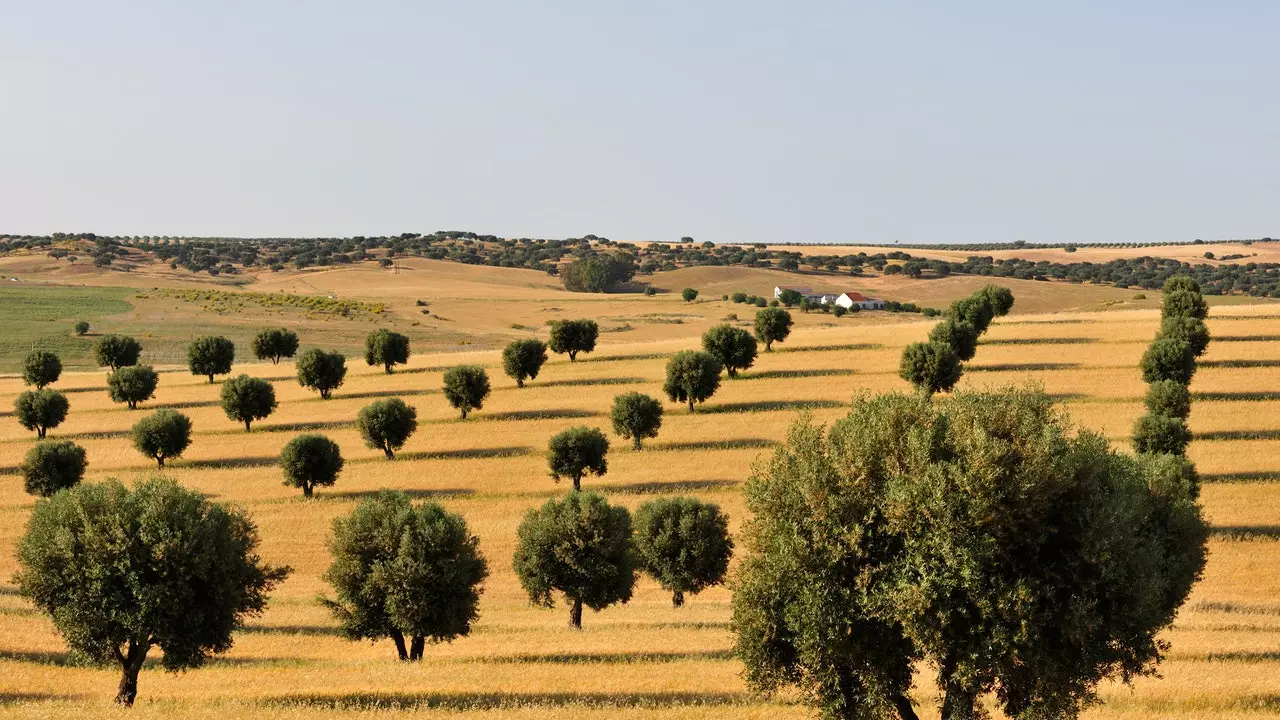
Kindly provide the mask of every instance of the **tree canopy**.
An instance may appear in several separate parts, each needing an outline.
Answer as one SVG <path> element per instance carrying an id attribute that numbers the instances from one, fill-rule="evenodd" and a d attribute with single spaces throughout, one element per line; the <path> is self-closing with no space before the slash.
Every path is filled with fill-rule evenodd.
<path id="1" fill-rule="evenodd" d="M 287 329 L 279 328 L 269 328 L 261 331 L 253 338 L 252 349 L 255 357 L 260 360 L 271 360 L 273 364 L 278 364 L 282 358 L 293 358 L 299 346 L 299 340 L 297 334 Z"/>
<path id="2" fill-rule="evenodd" d="M 20 469 L 24 478 L 24 487 L 27 493 L 48 497 L 60 490 L 72 487 L 78 484 L 83 477 L 87 464 L 85 449 L 70 441 L 39 442 L 27 452 Z"/>
<path id="3" fill-rule="evenodd" d="M 770 307 L 757 311 L 754 326 L 755 337 L 765 344 L 766 352 L 772 352 L 772 344 L 785 341 L 789 335 L 793 322 L 790 313 L 782 308 Z"/>
<path id="4" fill-rule="evenodd" d="M 207 376 L 210 385 L 214 382 L 215 375 L 229 374 L 231 371 L 235 356 L 235 347 L 233 342 L 227 338 L 218 336 L 207 336 L 196 339 L 188 347 L 188 365 L 192 375 Z"/>
<path id="5" fill-rule="evenodd" d="M 391 374 L 395 365 L 406 363 L 410 356 L 410 340 L 406 335 L 383 328 L 367 336 L 365 359 L 369 366 L 383 365 L 385 372 Z"/>
<path id="6" fill-rule="evenodd" d="M 156 388 L 160 383 L 160 376 L 151 365 L 131 365 L 119 369 L 107 376 L 107 394 L 113 402 L 124 403 L 132 410 L 138 410 L 138 403 L 145 402 L 156 396 Z"/>
<path id="7" fill-rule="evenodd" d="M 599 332 L 598 324 L 593 320 L 580 319 L 552 321 L 550 325 L 550 339 L 549 346 L 551 351 L 558 354 L 567 353 L 571 361 L 575 361 L 578 354 L 583 352 L 588 353 L 594 351 Z"/>
<path id="8" fill-rule="evenodd" d="M 58 380 L 62 370 L 62 365 L 60 359 L 55 353 L 39 350 L 34 350 L 25 357 L 23 368 L 23 380 L 28 385 L 33 385 L 38 389 L 42 389 Z"/>
<path id="9" fill-rule="evenodd" d="M 478 365 L 462 365 L 450 369 L 443 375 L 443 393 L 450 405 L 459 411 L 464 420 L 472 409 L 482 409 L 483 403 L 491 391 L 488 375 L 484 368 Z"/>
<path id="10" fill-rule="evenodd" d="M 141 419 L 132 429 L 132 439 L 135 449 L 145 456 L 156 460 L 159 468 L 163 468 L 167 460 L 180 457 L 191 442 L 192 423 L 186 415 L 168 408 L 163 408 Z"/>
<path id="11" fill-rule="evenodd" d="M 280 462 L 284 476 L 284 484 L 302 489 L 304 497 L 312 497 L 314 487 L 334 485 L 344 465 L 339 446 L 324 435 L 316 434 L 301 434 L 289 441 L 282 450 Z"/>
<path id="12" fill-rule="evenodd" d="M 636 553 L 642 570 L 654 578 L 664 590 L 672 593 L 673 607 L 683 607 L 686 593 L 697 594 L 708 587 L 721 584 L 724 580 L 734 545 L 728 530 L 728 518 L 717 505 L 686 497 L 656 499 L 642 504 L 637 510 L 634 519 Z"/>
<path id="13" fill-rule="evenodd" d="M 615 396 L 610 415 L 614 433 L 625 439 L 631 439 L 635 450 L 641 450 L 643 438 L 655 438 L 662 424 L 663 410 L 659 400 L 638 392 L 632 392 Z"/>
<path id="14" fill-rule="evenodd" d="M 731 377 L 736 377 L 739 370 L 750 368 L 757 357 L 757 340 L 745 330 L 726 324 L 720 324 L 709 329 L 702 337 L 702 346 L 705 351 L 718 359 Z"/>
<path id="15" fill-rule="evenodd" d="M 932 394 L 951 390 L 959 380 L 962 374 L 960 359 L 951 345 L 939 342 L 909 344 L 904 351 L 900 363 L 899 376 L 913 384 L 919 392 L 927 396 Z"/>
<path id="16" fill-rule="evenodd" d="M 636 271 L 636 266 L 629 256 L 621 253 L 595 253 L 572 262 L 559 271 L 565 289 L 574 292 L 585 292 L 600 293 L 612 291 L 619 285 L 632 279 Z"/>
<path id="17" fill-rule="evenodd" d="M 382 450 L 388 460 L 393 459 L 395 452 L 401 448 L 417 428 L 416 409 L 407 405 L 401 398 L 387 398 L 366 406 L 358 412 L 356 424 L 366 445 L 370 448 Z"/>
<path id="18" fill-rule="evenodd" d="M 252 422 L 268 417 L 277 406 L 273 384 L 266 380 L 243 374 L 228 380 L 223 384 L 220 395 L 220 404 L 228 418 L 244 424 L 246 432 L 250 430 Z"/>
<path id="19" fill-rule="evenodd" d="M 35 431 L 39 439 L 45 439 L 48 430 L 55 428 L 65 420 L 69 409 L 69 402 L 63 393 L 46 388 L 41 390 L 23 392 L 15 400 L 14 406 L 16 419 L 25 429 Z"/>
<path id="20" fill-rule="evenodd" d="M 100 338 L 95 347 L 95 356 L 97 363 L 100 367 L 110 367 L 113 371 L 123 367 L 132 366 L 138 363 L 142 347 L 140 343 L 132 337 L 116 335 L 107 335 Z"/>
<path id="21" fill-rule="evenodd" d="M 306 351 L 296 361 L 297 382 L 303 387 L 318 391 L 322 399 L 329 399 L 333 390 L 342 386 L 346 375 L 345 356 L 338 352 L 328 352 L 314 348 Z"/>
<path id="22" fill-rule="evenodd" d="M 548 359 L 546 343 L 539 340 L 530 338 L 513 341 L 504 348 L 503 355 L 503 366 L 505 374 L 516 380 L 518 387 L 524 387 L 525 379 L 536 379 L 542 366 Z"/>
<path id="23" fill-rule="evenodd" d="M 572 479 L 574 490 L 579 490 L 582 477 L 589 473 L 602 477 L 608 470 L 607 457 L 609 446 L 608 440 L 599 429 L 582 426 L 578 426 L 560 432 L 550 438 L 548 445 L 547 457 L 551 477 L 557 481 L 564 478 Z"/>
<path id="24" fill-rule="evenodd" d="M 716 357 L 706 352 L 692 351 L 681 351 L 670 357 L 666 367 L 666 379 L 663 386 L 664 392 L 672 402 L 687 402 L 691 413 L 695 410 L 695 403 L 703 402 L 713 396 L 720 384 L 721 363 Z"/>

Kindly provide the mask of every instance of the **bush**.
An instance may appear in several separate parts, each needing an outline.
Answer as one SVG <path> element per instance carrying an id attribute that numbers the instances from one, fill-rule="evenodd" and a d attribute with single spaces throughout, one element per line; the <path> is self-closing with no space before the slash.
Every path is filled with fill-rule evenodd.
<path id="1" fill-rule="evenodd" d="M 1140 367 L 1144 382 L 1153 383 L 1163 380 L 1174 381 L 1187 386 L 1195 372 L 1195 356 L 1189 344 L 1182 340 L 1174 338 L 1157 338 L 1148 348 L 1140 360 Z"/>
<path id="2" fill-rule="evenodd" d="M 642 450 L 642 438 L 655 438 L 662 424 L 663 408 L 658 400 L 642 393 L 632 392 L 615 396 L 611 412 L 611 420 L 615 434 L 625 439 L 631 439 L 635 450 Z"/>
<path id="3" fill-rule="evenodd" d="M 86 450 L 70 441 L 40 442 L 28 451 L 21 466 L 26 493 L 48 497 L 61 490 L 72 487 L 79 483 L 83 477 L 87 465 Z"/>
<path id="4" fill-rule="evenodd" d="M 319 349 L 310 349 L 302 354 L 296 362 L 297 380 L 302 387 L 317 390 L 323 399 L 329 399 L 333 390 L 342 386 L 346 374 L 345 358 L 341 353 L 324 351 Z"/>
<path id="5" fill-rule="evenodd" d="M 197 339 L 188 346 L 188 364 L 191 374 L 198 376 L 207 376 L 209 384 L 213 384 L 215 375 L 227 374 L 231 372 L 235 356 L 235 347 L 231 340 L 218 336 L 205 336 Z"/>
<path id="6" fill-rule="evenodd" d="M 115 335 L 108 335 L 101 337 L 95 346 L 95 357 L 99 367 L 110 367 L 113 371 L 122 367 L 137 365 L 142 349 L 141 344 L 132 337 Z"/>
<path id="7" fill-rule="evenodd" d="M 132 434 L 133 445 L 142 455 L 156 460 L 159 468 L 164 468 L 166 460 L 180 457 L 190 444 L 192 425 L 188 417 L 174 410 L 165 408 L 161 409 L 142 419 L 133 427 Z"/>
<path id="8" fill-rule="evenodd" d="M 730 377 L 735 377 L 739 370 L 750 368 L 757 356 L 757 342 L 749 332 L 723 323 L 710 329 L 702 337 L 702 344 L 705 351 L 718 359 L 727 370 Z"/>
<path id="9" fill-rule="evenodd" d="M 694 351 L 681 351 L 672 356 L 666 367 L 666 378 L 663 388 L 664 392 L 672 402 L 688 402 L 690 413 L 694 411 L 695 403 L 703 402 L 713 396 L 719 385 L 722 366 L 719 360 L 709 353 Z"/>
<path id="10" fill-rule="evenodd" d="M 648 297 L 656 296 L 658 290 L 652 286 L 647 286 L 644 291 L 644 295 Z"/>
<path id="11" fill-rule="evenodd" d="M 691 302 L 698 297 L 698 290 L 693 288 L 684 288 L 681 293 L 682 299 L 687 302 Z"/>
<path id="12" fill-rule="evenodd" d="M 1162 319 L 1159 337 L 1173 338 L 1186 342 L 1195 358 L 1201 356 L 1206 350 L 1210 341 L 1210 334 L 1204 321 L 1193 317 L 1179 316 L 1173 316 Z"/>
<path id="13" fill-rule="evenodd" d="M 1162 318 L 1177 317 L 1189 317 L 1203 320 L 1207 317 L 1208 311 L 1207 305 L 1200 293 L 1183 290 L 1174 290 L 1165 294 L 1162 303 Z"/>
<path id="14" fill-rule="evenodd" d="M 536 379 L 542 366 L 548 358 L 547 353 L 547 345 L 538 339 L 524 339 L 514 341 L 505 347 L 503 353 L 503 367 L 506 374 L 516 380 L 518 387 L 524 387 L 525 379 Z"/>
<path id="15" fill-rule="evenodd" d="M 407 440 L 417 429 L 416 410 L 408 405 L 400 398 L 391 398 L 374 402 L 359 411 L 356 424 L 367 446 L 371 448 L 382 450 L 388 460 L 393 459 L 395 451 L 401 448 Z"/>
<path id="16" fill-rule="evenodd" d="M 490 383 L 486 371 L 479 365 L 464 365 L 449 369 L 443 376 L 443 390 L 445 398 L 456 409 L 460 411 L 462 420 L 466 418 L 471 409 L 482 409 L 483 402 L 490 393 Z"/>
<path id="17" fill-rule="evenodd" d="M 252 343 L 252 350 L 256 358 L 260 360 L 271 360 L 274 364 L 278 364 L 282 358 L 294 358 L 300 343 L 297 334 L 289 330 L 281 328 L 274 329 L 265 329 L 256 335 Z"/>
<path id="18" fill-rule="evenodd" d="M 129 409 L 136 409 L 139 403 L 147 401 L 153 397 L 158 385 L 159 375 L 151 366 L 143 365 L 136 365 L 123 367 L 116 370 L 107 378 L 108 393 L 113 402 L 126 403 Z"/>
<path id="19" fill-rule="evenodd" d="M 1184 419 L 1189 416 L 1191 401 L 1189 390 L 1186 386 L 1173 380 L 1159 380 L 1150 384 L 1144 399 L 1146 407 L 1151 414 Z"/>
<path id="20" fill-rule="evenodd" d="M 273 385 L 265 380 L 242 374 L 224 383 L 221 392 L 221 406 L 229 419 L 244 423 L 246 432 L 250 430 L 252 421 L 267 418 L 277 406 Z"/>
<path id="21" fill-rule="evenodd" d="M 753 302 L 754 305 L 760 308 L 763 308 L 767 306 L 778 307 L 779 305 L 777 300 L 769 301 L 762 297 L 756 297 Z"/>
<path id="22" fill-rule="evenodd" d="M 292 439 L 282 449 L 280 461 L 284 476 L 284 485 L 303 489 L 304 497 L 311 498 L 315 487 L 334 485 L 344 465 L 339 446 L 324 435 L 316 434 L 302 434 Z"/>
<path id="23" fill-rule="evenodd" d="M 723 583 L 734 545 L 728 531 L 728 519 L 716 505 L 689 498 L 663 498 L 644 503 L 637 510 L 634 520 L 636 553 L 641 569 L 655 579 L 664 590 L 672 593 L 673 607 L 682 607 L 686 593 L 696 594 L 706 588 Z"/>
<path id="24" fill-rule="evenodd" d="M 116 703 L 130 707 L 136 698 L 138 676 L 152 645 L 163 651 L 162 667 L 172 672 L 200 667 L 210 654 L 226 651 L 232 644 L 232 632 L 266 607 L 268 593 L 290 573 L 290 568 L 269 566 L 260 561 L 257 528 L 242 511 L 211 503 L 198 491 L 186 490 L 169 478 L 144 480 L 131 491 L 118 482 L 82 485 L 37 502 L 17 551 L 20 569 L 15 578 L 21 593 L 49 617 L 74 654 L 100 664 L 119 662 L 122 672 Z"/>
<path id="25" fill-rule="evenodd" d="M 579 426 L 561 432 L 550 438 L 547 455 L 551 477 L 557 481 L 563 478 L 572 479 L 574 490 L 579 490 L 581 481 L 584 475 L 589 472 L 599 477 L 607 473 L 607 456 L 609 448 L 609 441 L 599 429 Z"/>
<path id="26" fill-rule="evenodd" d="M 431 501 L 414 507 L 405 493 L 384 490 L 373 498 L 366 499 L 347 516 L 336 519 L 328 543 L 334 561 L 324 576 L 338 594 L 336 600 L 323 600 L 339 622 L 346 637 L 351 640 L 392 638 L 401 661 L 421 661 L 426 642 L 445 642 L 468 634 L 479 615 L 479 601 L 488 568 L 477 537 L 471 534 L 464 519 Z"/>
<path id="27" fill-rule="evenodd" d="M 772 344 L 776 342 L 784 342 L 789 335 L 793 324 L 792 318 L 789 312 L 780 308 L 767 308 L 757 312 L 754 325 L 755 337 L 765 344 L 766 352 L 771 352 Z"/>
<path id="28" fill-rule="evenodd" d="M 919 392 L 928 396 L 938 392 L 951 390 L 960 379 L 962 372 L 959 357 L 950 345 L 938 342 L 913 343 L 906 347 L 901 358 L 899 376 L 913 384 Z"/>
<path id="29" fill-rule="evenodd" d="M 406 363 L 410 356 L 410 342 L 408 336 L 385 329 L 378 330 L 367 337 L 365 359 L 369 366 L 383 365 L 386 373 L 391 375 L 394 365 Z"/>
<path id="30" fill-rule="evenodd" d="M 847 314 L 848 310 L 843 306 L 837 305 L 832 308 L 832 314 L 837 318 L 842 317 Z"/>
<path id="31" fill-rule="evenodd" d="M 1183 455 L 1191 439 L 1191 434 L 1182 418 L 1153 414 L 1148 414 L 1139 418 L 1135 423 L 1133 430 L 1133 442 L 1135 450 L 1140 453 Z"/>
<path id="32" fill-rule="evenodd" d="M 25 357 L 23 369 L 23 379 L 26 384 L 41 389 L 57 381 L 62 370 L 62 365 L 58 356 L 51 352 L 38 350 L 34 350 Z"/>
<path id="33" fill-rule="evenodd" d="M 57 391 L 49 389 L 22 392 L 16 399 L 14 405 L 16 418 L 25 429 L 35 431 L 39 439 L 44 439 L 48 430 L 55 428 L 64 421 L 69 409 L 69 403 L 65 395 Z"/>
<path id="34" fill-rule="evenodd" d="M 552 321 L 550 325 L 549 349 L 556 354 L 567 353 L 571 361 L 576 361 L 577 354 L 581 352 L 589 353 L 594 351 L 599 332 L 598 324 L 593 320 L 574 320 Z"/>
<path id="35" fill-rule="evenodd" d="M 77 321 L 74 325 L 74 331 L 77 336 L 85 336 L 90 330 L 90 323 L 82 320 L 83 321 Z"/>
<path id="36" fill-rule="evenodd" d="M 734 303 L 745 303 L 747 299 L 747 295 L 742 292 L 736 292 L 731 294 L 731 301 Z"/>
<path id="37" fill-rule="evenodd" d="M 597 611 L 616 603 L 630 600 L 636 580 L 636 560 L 633 549 L 630 516 L 626 508 L 610 506 L 599 494 L 575 492 L 561 499 L 551 499 L 540 508 L 529 510 L 518 529 L 518 542 L 513 561 L 514 569 L 531 602 L 548 608 L 553 607 L 553 593 L 558 591 L 564 594 L 570 606 L 570 627 L 580 630 L 583 605 Z"/>
<path id="38" fill-rule="evenodd" d="M 800 305 L 804 302 L 805 298 L 800 292 L 792 289 L 783 289 L 778 297 L 779 302 L 789 308 Z"/>
<path id="39" fill-rule="evenodd" d="M 968 361 L 975 355 L 978 337 L 976 330 L 968 321 L 949 318 L 934 326 L 928 336 L 928 341 L 942 343 L 951 347 L 961 361 Z"/>

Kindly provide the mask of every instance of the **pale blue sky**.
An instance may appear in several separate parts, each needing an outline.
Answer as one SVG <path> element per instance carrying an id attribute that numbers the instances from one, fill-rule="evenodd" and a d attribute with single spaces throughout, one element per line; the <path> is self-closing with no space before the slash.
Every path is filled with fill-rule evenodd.
<path id="1" fill-rule="evenodd" d="M 94 231 L 105 234 L 307 236 L 467 229 L 510 236 L 563 237 L 594 233 L 617 239 L 834 242 L 1145 241 L 1280 236 L 1280 55 L 1280 2 L 1260 1 L 896 2 L 360 2 L 0 0 L 0 232 Z"/>

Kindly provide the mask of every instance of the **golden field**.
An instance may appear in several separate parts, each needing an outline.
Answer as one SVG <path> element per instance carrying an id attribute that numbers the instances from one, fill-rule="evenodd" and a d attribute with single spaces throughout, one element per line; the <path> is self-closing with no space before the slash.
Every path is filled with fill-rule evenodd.
<path id="1" fill-rule="evenodd" d="M 247 434 L 217 406 L 219 388 L 177 366 L 165 367 L 156 399 L 133 412 L 108 400 L 102 371 L 68 371 L 54 387 L 69 393 L 71 416 L 49 437 L 74 440 L 89 450 L 89 482 L 109 477 L 130 480 L 154 471 L 127 440 L 130 426 L 154 407 L 176 407 L 193 418 L 196 434 L 192 447 L 165 472 L 216 499 L 245 507 L 259 525 L 266 560 L 295 568 L 264 614 L 238 634 L 234 648 L 201 670 L 171 676 L 152 664 L 142 673 L 137 707 L 126 711 L 111 706 L 119 670 L 76 667 L 46 618 L 35 613 L 12 586 L 13 550 L 32 504 L 15 469 L 34 440 L 7 412 L 23 384 L 10 374 L 0 381 L 0 718 L 368 718 L 400 713 L 465 718 L 807 718 L 813 713 L 785 698 L 766 700 L 748 694 L 730 650 L 729 591 L 719 587 L 693 597 L 678 611 L 654 581 L 642 577 L 631 603 L 586 615 L 581 633 L 566 628 L 567 608 L 531 608 L 510 567 L 516 529 L 525 511 L 567 488 L 548 477 L 543 451 L 550 435 L 576 423 L 609 429 L 607 411 L 614 395 L 636 389 L 660 397 L 665 354 L 698 346 L 700 332 L 734 312 L 746 323 L 755 309 L 718 300 L 734 290 L 765 294 L 785 273 L 699 268 L 661 274 L 667 288 L 700 287 L 703 298 L 569 295 L 541 273 L 409 260 L 400 273 L 359 269 L 264 276 L 251 288 L 258 292 L 302 292 L 387 301 L 393 311 L 377 322 L 304 323 L 298 327 L 306 348 L 387 325 L 411 330 L 417 351 L 407 366 L 388 376 L 349 354 L 347 383 L 328 402 L 296 385 L 292 365 L 238 363 L 237 370 L 273 380 L 281 406 Z M 1208 324 L 1215 339 L 1195 376 L 1191 456 L 1206 479 L 1202 500 L 1214 529 L 1207 572 L 1167 637 L 1172 647 L 1159 677 L 1101 689 L 1106 704 L 1088 711 L 1088 718 L 1248 718 L 1280 716 L 1280 313 L 1280 305 L 1215 304 Z M 722 505 L 738 528 L 744 512 L 740 489 L 755 459 L 776 443 L 803 409 L 824 422 L 839 418 L 855 392 L 907 389 L 895 373 L 902 346 L 924 337 L 933 323 L 915 316 L 866 313 L 843 318 L 798 312 L 794 334 L 694 413 L 669 402 L 661 434 L 638 453 L 615 437 L 607 475 L 583 484 L 632 509 L 656 493 L 690 493 Z M 397 488 L 464 514 L 491 564 L 479 622 L 471 636 L 429 648 L 421 664 L 399 664 L 390 643 L 348 643 L 318 601 L 329 559 L 324 540 L 333 519 L 379 488 Z M 961 384 L 968 387 L 1035 382 L 1062 399 L 1075 420 L 1124 444 L 1145 390 L 1135 365 L 1158 325 L 1158 293 L 1136 302 L 1131 291 L 1014 281 L 1015 313 L 992 325 Z M 503 375 L 497 347 L 515 337 L 545 336 L 546 319 L 596 317 L 604 330 L 597 351 L 572 363 L 556 355 L 525 389 Z M 284 443 L 302 430 L 322 431 L 340 444 L 349 464 L 337 484 L 308 501 L 283 484 L 275 461 Z M 394 462 L 363 446 L 352 424 L 359 407 L 386 396 L 400 396 L 419 410 L 419 429 Z M 442 372 L 466 361 L 487 366 L 494 389 L 484 408 L 462 422 L 440 394 Z M 944 302 L 981 278 L 903 283 L 899 292 Z M 138 302 L 134 315 L 103 319 L 107 330 L 174 321 L 157 303 Z M 935 717 L 928 669 L 923 667 L 916 691 L 923 717 Z M 422 316 L 413 302 L 425 298 L 441 320 Z M 289 325 L 291 319 L 262 315 L 251 322 Z"/>

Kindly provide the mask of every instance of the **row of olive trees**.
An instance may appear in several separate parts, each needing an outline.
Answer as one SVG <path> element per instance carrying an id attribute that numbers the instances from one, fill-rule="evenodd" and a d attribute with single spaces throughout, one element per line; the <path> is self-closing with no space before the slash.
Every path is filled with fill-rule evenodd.
<path id="1" fill-rule="evenodd" d="M 899 375 L 926 396 L 951 390 L 958 382 L 963 372 L 961 363 L 969 360 L 975 355 L 979 337 L 987 330 L 994 318 L 1006 315 L 1014 303 L 1013 295 L 1008 288 L 992 285 L 987 285 L 968 297 L 955 301 L 948 310 L 946 318 L 932 329 L 926 342 L 913 343 L 905 348 L 900 362 Z"/>
<path id="2" fill-rule="evenodd" d="M 1196 370 L 1196 359 L 1206 351 L 1211 337 L 1205 323 L 1208 309 L 1195 279 L 1185 275 L 1170 277 L 1165 283 L 1160 330 L 1140 361 L 1140 368 L 1148 389 L 1144 400 L 1148 412 L 1136 421 L 1133 431 L 1134 448 L 1141 453 L 1162 453 L 1183 455 L 1192 437 L 1187 422 L 1191 407 L 1191 397 L 1188 386 Z"/>

